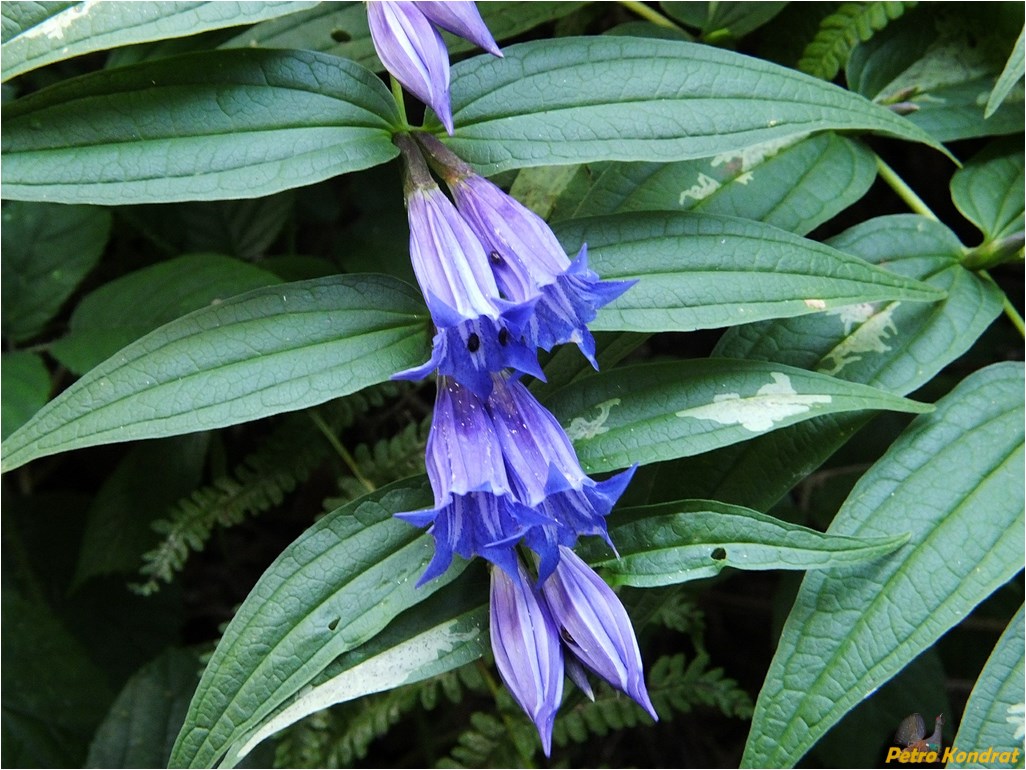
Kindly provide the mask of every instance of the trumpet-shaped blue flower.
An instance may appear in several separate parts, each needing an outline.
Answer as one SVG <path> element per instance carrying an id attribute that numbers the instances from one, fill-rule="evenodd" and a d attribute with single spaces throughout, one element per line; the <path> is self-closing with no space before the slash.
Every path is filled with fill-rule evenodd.
<path id="1" fill-rule="evenodd" d="M 450 378 L 440 378 L 436 399 L 435 412 L 426 448 L 426 465 L 434 496 L 435 507 L 431 510 L 402 513 L 396 515 L 417 526 L 428 526 L 435 541 L 435 553 L 418 584 L 422 584 L 444 572 L 451 562 L 454 553 L 468 559 L 478 555 L 498 565 L 513 577 L 519 574 L 513 547 L 530 527 L 549 522 L 537 512 L 519 502 L 514 495 L 507 476 L 502 448 L 484 403 L 468 388 Z"/>
<path id="2" fill-rule="evenodd" d="M 562 698 L 564 661 L 558 630 L 545 603 L 518 560 L 516 577 L 512 577 L 502 570 L 491 570 L 490 624 L 491 643 L 498 671 L 513 697 L 536 725 L 546 756 L 550 754 L 553 723 Z"/>
<path id="3" fill-rule="evenodd" d="M 608 540 L 605 518 L 630 481 L 635 469 L 630 469 L 602 482 L 595 482 L 585 474 L 566 433 L 552 414 L 540 404 L 523 384 L 516 380 L 496 377 L 496 385 L 487 403 L 505 459 L 507 472 L 517 499 L 541 513 L 544 523 L 525 532 L 525 543 L 542 557 L 538 575 L 543 582 L 555 567 L 559 558 L 558 545 L 573 546 L 580 535 L 598 535 Z"/>
<path id="4" fill-rule="evenodd" d="M 419 134 L 418 139 L 438 164 L 451 191 L 458 209 L 489 254 L 489 262 L 500 289 L 508 299 L 518 303 L 539 298 L 525 331 L 531 343 L 548 350 L 559 344 L 573 341 L 596 369 L 594 340 L 587 326 L 596 316 L 598 310 L 628 290 L 637 281 L 601 281 L 598 275 L 588 268 L 586 246 L 582 247 L 577 257 L 571 262 L 546 222 L 485 178 L 478 175 L 434 137 Z"/>
<path id="5" fill-rule="evenodd" d="M 450 135 L 454 131 L 449 90 L 450 78 L 448 52 L 436 26 L 447 30 L 474 43 L 497 56 L 502 55 L 473 2 L 413 2 L 386 0 L 372 0 L 368 5 L 368 21 L 374 47 L 385 68 L 408 90 L 434 110 Z"/>
<path id="6" fill-rule="evenodd" d="M 502 299 L 481 244 L 450 201 L 433 182 L 415 147 L 406 153 L 408 177 L 407 203 L 412 264 L 437 330 L 433 342 L 432 356 L 424 365 L 396 374 L 397 378 L 420 379 L 436 368 L 441 374 L 454 377 L 482 397 L 487 397 L 492 387 L 491 373 L 507 368 L 545 378 L 538 364 L 536 348 L 528 344 L 522 333 L 533 312 L 533 300 L 516 304 Z M 397 144 L 409 147 L 404 137 L 397 137 Z"/>
<path id="7" fill-rule="evenodd" d="M 516 576 L 499 569 L 492 569 L 491 598 L 491 640 L 498 670 L 507 687 L 538 729 L 546 755 L 550 752 L 552 725 L 562 694 L 562 674 L 566 673 L 589 697 L 593 698 L 585 667 L 631 697 L 654 718 L 658 718 L 646 689 L 639 649 L 630 619 L 616 596 L 597 574 L 569 549 L 561 548 L 561 559 L 555 572 L 537 588 L 518 559 Z"/>
<path id="8" fill-rule="evenodd" d="M 560 558 L 554 572 L 541 586 L 541 591 L 568 651 L 594 673 L 631 697 L 657 721 L 658 716 L 648 695 L 644 680 L 642 663 L 637 641 L 629 616 L 614 592 L 595 572 L 569 548 L 560 547 Z"/>

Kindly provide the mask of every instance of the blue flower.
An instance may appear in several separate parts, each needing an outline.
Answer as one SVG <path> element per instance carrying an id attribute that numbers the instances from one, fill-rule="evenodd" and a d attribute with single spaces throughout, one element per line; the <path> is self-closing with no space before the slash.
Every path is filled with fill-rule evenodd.
<path id="1" fill-rule="evenodd" d="M 473 42 L 496 56 L 502 55 L 473 2 L 410 2 L 386 0 L 372 0 L 368 5 L 368 20 L 372 40 L 379 58 L 387 70 L 408 90 L 434 110 L 450 135 L 454 131 L 449 90 L 450 79 L 448 53 L 443 40 L 435 25 Z"/>
<path id="2" fill-rule="evenodd" d="M 435 507 L 431 510 L 400 513 L 396 515 L 416 526 L 428 526 L 435 541 L 435 554 L 418 583 L 422 584 L 444 572 L 455 554 L 468 559 L 478 555 L 499 566 L 512 576 L 518 575 L 514 547 L 530 527 L 548 522 L 539 513 L 517 501 L 508 479 L 504 456 L 490 417 L 483 402 L 472 391 L 455 380 L 443 377 L 439 379 L 435 410 L 426 450 L 426 465 L 434 496 Z"/>
<path id="3" fill-rule="evenodd" d="M 629 616 L 614 592 L 595 572 L 569 548 L 560 547 L 560 558 L 554 573 L 541 585 L 541 591 L 567 650 L 591 671 L 631 697 L 657 721 L 658 716 L 647 693 L 639 647 Z"/>
<path id="4" fill-rule="evenodd" d="M 586 245 L 572 262 L 545 221 L 492 183 L 480 176 L 433 136 L 421 134 L 417 138 L 427 150 L 451 189 L 457 207 L 488 253 L 489 262 L 500 289 L 509 300 L 520 303 L 539 298 L 525 331 L 531 343 L 549 351 L 558 344 L 574 342 L 596 369 L 594 340 L 587 327 L 601 308 L 628 290 L 637 281 L 601 281 L 598 275 L 588 268 Z"/>
<path id="5" fill-rule="evenodd" d="M 559 560 L 558 546 L 574 546 L 580 535 L 599 535 L 612 545 L 608 538 L 605 519 L 633 476 L 634 467 L 602 482 L 595 482 L 584 473 L 567 434 L 552 414 L 539 403 L 525 386 L 517 380 L 495 377 L 496 384 L 486 404 L 506 463 L 507 473 L 517 500 L 541 513 L 542 523 L 525 532 L 525 543 L 540 556 L 539 579 L 544 582 Z"/>
<path id="6" fill-rule="evenodd" d="M 534 300 L 516 303 L 502 299 L 481 244 L 453 205 L 432 180 L 421 155 L 408 137 L 398 136 L 395 141 L 404 151 L 407 174 L 407 205 L 410 230 L 410 250 L 414 270 L 436 327 L 431 358 L 424 365 L 393 375 L 401 379 L 420 379 L 436 369 L 443 375 L 452 376 L 484 398 L 491 392 L 492 384 L 491 373 L 508 368 L 544 379 L 535 348 L 524 339 L 522 331 L 533 313 Z"/>
<path id="7" fill-rule="evenodd" d="M 516 701 L 537 726 L 546 757 L 550 754 L 553 723 L 562 698 L 564 661 L 558 629 L 546 605 L 518 559 L 516 576 L 512 577 L 500 569 L 491 569 L 490 625 L 491 645 L 499 674 Z"/>

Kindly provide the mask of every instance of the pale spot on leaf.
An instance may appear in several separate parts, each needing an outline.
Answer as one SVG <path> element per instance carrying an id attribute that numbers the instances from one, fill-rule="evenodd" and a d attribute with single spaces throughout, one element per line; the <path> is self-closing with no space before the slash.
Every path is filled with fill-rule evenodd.
<path id="1" fill-rule="evenodd" d="M 714 397 L 713 403 L 676 412 L 676 416 L 710 420 L 727 425 L 738 424 L 750 431 L 759 432 L 770 430 L 777 422 L 809 411 L 813 404 L 830 403 L 832 399 L 829 395 L 798 394 L 793 388 L 788 375 L 774 371 L 771 375 L 773 382 L 763 386 L 752 396 L 742 396 L 737 393 L 720 394 Z"/>
<path id="2" fill-rule="evenodd" d="M 809 134 L 805 133 L 780 139 L 772 140 L 751 146 L 735 152 L 724 153 L 716 156 L 711 160 L 710 165 L 714 167 L 722 166 L 737 167 L 740 160 L 739 168 L 740 172 L 750 172 L 768 158 L 773 156 L 782 150 L 807 138 Z M 748 180 L 742 182 L 740 176 L 737 181 L 745 184 L 751 179 L 750 175 Z"/>
<path id="3" fill-rule="evenodd" d="M 679 199 L 679 205 L 684 205 L 688 198 L 698 201 L 707 197 L 713 193 L 721 187 L 719 182 L 705 174 L 701 172 L 695 185 L 688 189 L 681 192 Z"/>
<path id="4" fill-rule="evenodd" d="M 851 306 L 859 309 L 859 314 L 841 318 L 845 325 L 845 338 L 823 358 L 818 370 L 828 374 L 834 375 L 850 364 L 859 361 L 868 353 L 884 353 L 891 349 L 887 342 L 889 337 L 898 333 L 892 319 L 893 313 L 900 303 L 890 303 L 883 311 L 875 312 L 872 305 Z M 853 333 L 851 330 L 855 323 L 860 324 Z"/>
<path id="5" fill-rule="evenodd" d="M 811 309 L 816 310 L 824 310 L 826 307 L 826 302 L 821 299 L 804 299 L 804 304 Z"/>
<path id="6" fill-rule="evenodd" d="M 572 440 L 590 439 L 607 432 L 609 428 L 605 424 L 613 407 L 617 406 L 622 402 L 618 397 L 601 403 L 596 406 L 600 414 L 590 421 L 582 416 L 574 417 L 566 429 L 567 436 Z"/>
<path id="7" fill-rule="evenodd" d="M 1015 728 L 1015 731 L 1012 740 L 1019 741 L 1026 737 L 1026 703 L 1020 703 L 1009 706 L 1006 711 L 1006 721 Z"/>

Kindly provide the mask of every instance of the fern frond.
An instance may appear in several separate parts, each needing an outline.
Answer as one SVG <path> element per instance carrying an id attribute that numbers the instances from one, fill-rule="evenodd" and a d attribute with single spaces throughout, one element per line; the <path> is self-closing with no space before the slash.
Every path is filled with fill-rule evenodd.
<path id="1" fill-rule="evenodd" d="M 649 694 L 658 713 L 665 718 L 670 718 L 674 712 L 687 713 L 697 705 L 714 707 L 727 716 L 750 718 L 754 710 L 751 698 L 733 679 L 725 677 L 722 668 L 708 669 L 709 657 L 701 653 L 686 666 L 683 653 L 659 658 L 652 668 L 649 678 Z"/>
<path id="2" fill-rule="evenodd" d="M 722 669 L 707 669 L 708 656 L 700 654 L 687 666 L 683 653 L 659 658 L 649 673 L 648 693 L 661 719 L 670 721 L 675 713 L 688 713 L 696 706 L 710 706 L 729 716 L 749 718 L 754 708 L 750 696 L 731 679 L 724 677 Z M 606 736 L 612 731 L 650 723 L 650 717 L 630 698 L 603 685 L 597 689 L 595 701 L 583 700 L 570 708 L 565 707 L 556 720 L 552 739 L 557 745 L 564 746 L 570 742 L 583 743 L 593 736 Z"/>
<path id="3" fill-rule="evenodd" d="M 438 761 L 435 767 L 444 768 L 517 767 L 523 764 L 516 747 L 516 738 L 506 724 L 498 717 L 481 712 L 475 712 L 470 717 L 471 727 L 460 735 L 458 743 L 451 751 L 449 756 Z M 524 728 L 530 725 L 524 720 Z M 532 733 L 534 728 L 530 726 Z"/>
<path id="4" fill-rule="evenodd" d="M 424 471 L 424 454 L 431 421 L 430 416 L 419 422 L 410 422 L 396 435 L 370 443 L 359 444 L 351 453 L 361 478 L 378 487 Z M 330 500 L 333 507 L 365 494 L 367 490 L 361 481 L 354 477 L 343 477 L 338 481 L 343 497 Z"/>
<path id="5" fill-rule="evenodd" d="M 331 454 L 331 447 L 305 411 L 284 416 L 278 425 L 257 450 L 251 453 L 229 473 L 222 475 L 174 505 L 167 516 L 153 522 L 153 529 L 163 537 L 157 547 L 144 554 L 140 573 L 148 580 L 132 588 L 143 595 L 151 594 L 183 568 L 191 553 L 202 550 L 214 529 L 235 526 L 250 515 L 258 514 L 277 506 Z M 358 418 L 396 394 L 400 386 L 394 383 L 384 383 L 319 407 L 319 412 L 332 431 L 337 432 L 353 425 Z"/>
<path id="6" fill-rule="evenodd" d="M 275 766 L 288 768 L 347 767 L 366 757 L 370 746 L 376 740 L 385 736 L 396 723 L 419 703 L 417 688 L 398 688 L 313 714 L 283 731 L 275 747 Z"/>
<path id="7" fill-rule="evenodd" d="M 891 22 L 899 18 L 909 9 L 915 6 L 917 2 L 845 2 L 833 13 L 823 19 L 814 38 L 806 47 L 797 66 L 800 71 L 828 81 L 833 79 L 846 63 L 851 53 L 860 42 L 865 42 Z"/>

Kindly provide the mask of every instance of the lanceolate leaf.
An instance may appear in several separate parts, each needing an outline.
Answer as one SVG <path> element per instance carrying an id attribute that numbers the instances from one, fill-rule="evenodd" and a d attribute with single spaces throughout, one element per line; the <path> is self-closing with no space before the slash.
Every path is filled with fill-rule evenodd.
<path id="1" fill-rule="evenodd" d="M 390 139 L 390 125 L 398 121 L 394 100 L 378 77 L 352 62 L 307 51 L 273 51 L 256 49 L 198 53 L 99 72 L 68 80 L 5 105 L 3 120 L 3 169 L 5 198 L 117 204 L 258 197 L 386 162 L 398 153 Z"/>
<path id="2" fill-rule="evenodd" d="M 3 69 L 2 79 L 6 80 L 43 65 L 91 52 L 144 42 L 190 35 L 209 30 L 254 23 L 314 6 L 314 2 L 272 1 L 263 2 L 184 2 L 160 3 L 131 1 L 110 3 L 96 2 L 54 3 L 45 12 L 40 12 L 40 3 L 10 3 L 3 6 L 5 21 L 3 43 L 0 47 Z"/>
<path id="3" fill-rule="evenodd" d="M 925 384 L 968 349 L 1001 312 L 1001 292 L 994 285 L 961 267 L 962 249 L 957 237 L 942 225 L 911 215 L 876 218 L 850 229 L 831 241 L 832 246 L 888 267 L 899 274 L 919 279 L 947 292 L 945 301 L 930 305 L 899 302 L 863 303 L 821 314 L 736 327 L 723 335 L 714 355 L 750 360 L 765 360 L 830 373 L 839 378 L 871 385 L 904 395 Z M 841 415 L 815 419 L 688 462 L 687 468 L 667 468 L 667 478 L 677 479 L 685 472 L 693 494 L 767 510 L 798 480 L 814 470 L 868 420 L 868 415 Z"/>
<path id="4" fill-rule="evenodd" d="M 453 669 L 481 657 L 488 645 L 488 577 L 482 563 L 478 562 L 458 578 L 400 615 L 370 641 L 341 656 L 311 681 L 310 685 L 272 714 L 255 730 L 235 743 L 221 767 L 232 767 L 261 741 L 308 715 L 334 704 L 350 701 L 369 694 L 417 682 Z"/>
<path id="5" fill-rule="evenodd" d="M 254 47 L 299 49 L 320 51 L 355 61 L 369 69 L 379 72 L 384 70 L 377 57 L 370 37 L 365 2 L 320 2 L 314 8 L 258 24 L 225 43 L 221 47 Z M 586 3 L 579 2 L 547 1 L 529 2 L 493 0 L 479 4 L 478 9 L 489 30 L 498 42 L 543 23 L 570 14 Z M 453 54 L 476 49 L 469 41 L 442 32 L 449 50 Z"/>
<path id="6" fill-rule="evenodd" d="M 9 202 L 3 206 L 2 251 L 2 301 L 0 307 L 3 335 L 16 341 L 28 339 L 38 334 L 57 313 L 79 284 L 97 264 L 106 247 L 110 235 L 112 219 L 108 211 L 93 206 L 61 206 L 33 203 Z"/>
<path id="7" fill-rule="evenodd" d="M 988 99 L 984 114 L 984 118 L 989 118 L 1001 105 L 1017 81 L 1021 80 L 1026 72 L 1026 46 L 1024 46 L 1024 35 L 1026 35 L 1026 27 L 1024 27 L 1016 41 L 1011 54 L 994 87 Z"/>
<path id="8" fill-rule="evenodd" d="M 82 374 L 148 332 L 189 312 L 247 291 L 281 282 L 274 274 L 248 263 L 215 254 L 192 254 L 154 264 L 109 282 L 85 296 L 72 313 L 69 333 L 51 346 L 51 354 L 76 374 Z"/>
<path id="9" fill-rule="evenodd" d="M 106 717 L 97 730 L 89 750 L 87 767 L 166 767 L 175 732 L 181 724 L 196 683 L 197 672 L 200 665 L 196 654 L 175 648 L 171 648 L 133 675 L 118 695 Z"/>
<path id="10" fill-rule="evenodd" d="M 818 130 L 875 131 L 940 147 L 905 119 L 840 88 L 784 68 L 719 49 L 683 42 L 612 36 L 595 38 L 568 38 L 525 43 L 504 49 L 505 59 L 479 56 L 453 67 L 453 109 L 457 135 L 447 141 L 457 153 L 490 174 L 511 168 L 603 160 L 673 161 L 704 157 Z"/>
<path id="11" fill-rule="evenodd" d="M 336 657 L 370 640 L 402 611 L 423 600 L 460 574 L 466 562 L 457 562 L 445 575 L 419 588 L 414 585 L 433 554 L 432 537 L 393 516 L 395 512 L 419 509 L 431 504 L 431 495 L 425 479 L 421 478 L 389 486 L 331 512 L 300 536 L 265 572 L 227 628 L 204 673 L 172 753 L 170 767 L 212 767 L 234 743 L 254 730 L 268 715 L 322 672 Z"/>
<path id="12" fill-rule="evenodd" d="M 704 159 L 671 163 L 607 163 L 593 169 L 594 182 L 579 202 L 561 198 L 556 212 L 566 209 L 572 218 L 641 210 L 690 211 L 754 219 L 799 234 L 807 233 L 862 197 L 877 174 L 872 154 L 858 142 L 828 132 L 805 138 L 792 138 L 766 143 Z"/>
<path id="13" fill-rule="evenodd" d="M 749 509 L 710 501 L 686 500 L 680 502 L 618 511 L 608 533 L 619 554 L 599 561 L 591 559 L 612 583 L 643 587 L 667 585 L 716 575 L 726 567 L 751 570 L 787 569 L 798 570 L 829 569 L 879 557 L 905 544 L 907 535 L 873 538 L 859 538 L 831 536 L 774 518 Z M 581 555 L 599 550 L 589 542 Z"/>
<path id="14" fill-rule="evenodd" d="M 876 267 L 824 245 L 759 223 L 718 216 L 660 212 L 644 212 L 560 223 L 555 230 L 571 254 L 587 243 L 590 266 L 605 279 L 641 279 L 629 291 L 601 310 L 591 328 L 598 330 L 645 331 L 685 331 L 743 324 L 767 318 L 802 315 L 853 304 L 884 299 L 935 301 L 943 297 L 942 292 Z"/>
<path id="15" fill-rule="evenodd" d="M 889 558 L 839 572 L 807 574 L 786 623 L 758 702 L 742 766 L 791 766 L 850 709 L 904 667 L 997 588 L 1023 568 L 1024 539 L 1023 446 L 1023 366 L 1019 363 L 995 364 L 970 376 L 939 402 L 936 412 L 919 417 L 857 484 L 828 531 L 830 535 L 882 536 L 910 530 L 912 540 Z"/>
<path id="16" fill-rule="evenodd" d="M 991 654 L 974 687 L 966 706 L 958 732 L 952 745 L 962 750 L 992 748 L 999 752 L 1019 749 L 1019 759 L 1013 766 L 1023 767 L 1022 730 L 1024 711 L 1023 694 L 1026 683 L 1024 631 L 1024 612 L 1021 606 L 1008 625 Z M 977 767 L 985 762 L 959 760 L 957 754 L 947 767 Z"/>
<path id="17" fill-rule="evenodd" d="M 552 395 L 546 403 L 568 431 L 584 469 L 591 473 L 697 454 L 822 414 L 879 409 L 919 412 L 929 407 L 864 386 L 782 365 L 721 359 L 700 359 L 623 367 L 584 377 Z"/>
<path id="18" fill-rule="evenodd" d="M 393 373 L 420 363 L 428 348 L 427 312 L 414 288 L 385 276 L 353 275 L 330 277 L 259 289 L 195 311 L 146 335 L 85 375 L 4 442 L 4 471 L 46 455 L 92 445 L 178 434 L 226 426 L 319 404 L 389 378 Z"/>

